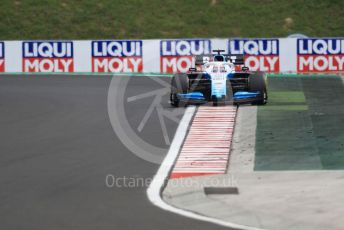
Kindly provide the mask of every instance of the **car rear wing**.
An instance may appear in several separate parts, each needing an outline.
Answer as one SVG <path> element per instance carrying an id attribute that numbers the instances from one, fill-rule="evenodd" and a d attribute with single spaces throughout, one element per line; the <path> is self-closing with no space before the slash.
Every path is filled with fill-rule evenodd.
<path id="1" fill-rule="evenodd" d="M 207 55 L 196 55 L 195 58 L 195 65 L 202 65 L 211 61 L 213 61 L 213 55 L 209 55 L 211 54 Z"/>
<path id="2" fill-rule="evenodd" d="M 229 61 L 235 65 L 244 65 L 244 55 L 232 55 L 229 54 L 225 55 L 221 55 L 224 56 L 226 62 L 227 62 Z M 214 55 L 210 54 L 208 55 L 196 55 L 195 58 L 195 65 L 204 65 L 204 64 L 209 62 L 214 61 Z"/>
<path id="3" fill-rule="evenodd" d="M 244 55 L 240 54 L 238 55 L 224 55 L 226 59 L 226 61 L 229 61 L 235 65 L 242 65 L 246 64 L 244 62 Z"/>

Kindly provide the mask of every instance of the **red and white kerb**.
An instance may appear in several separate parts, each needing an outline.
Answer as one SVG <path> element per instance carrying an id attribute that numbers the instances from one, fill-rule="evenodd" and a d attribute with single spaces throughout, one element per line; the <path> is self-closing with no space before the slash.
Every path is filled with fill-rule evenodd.
<path id="1" fill-rule="evenodd" d="M 184 143 L 182 147 L 178 158 L 172 171 L 170 178 L 172 179 L 177 178 L 225 173 L 227 169 L 235 121 L 237 108 L 236 106 L 214 107 L 201 106 L 198 110 L 194 118 Z"/>

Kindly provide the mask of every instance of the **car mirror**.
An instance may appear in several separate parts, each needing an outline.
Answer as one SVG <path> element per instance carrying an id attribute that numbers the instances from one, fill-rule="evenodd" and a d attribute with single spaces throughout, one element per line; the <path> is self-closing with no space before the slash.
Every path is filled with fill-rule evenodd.
<path id="1" fill-rule="evenodd" d="M 249 67 L 245 66 L 243 66 L 242 69 L 242 71 L 248 71 L 249 69 Z"/>

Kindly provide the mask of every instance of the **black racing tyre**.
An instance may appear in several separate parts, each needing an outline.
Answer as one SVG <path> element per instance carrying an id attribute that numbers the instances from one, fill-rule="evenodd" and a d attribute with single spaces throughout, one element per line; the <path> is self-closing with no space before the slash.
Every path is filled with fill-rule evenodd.
<path id="1" fill-rule="evenodd" d="M 177 107 L 179 106 L 179 100 L 177 96 L 178 93 L 187 93 L 189 83 L 187 74 L 176 74 L 172 77 L 171 84 L 170 102 L 172 106 Z"/>
<path id="2" fill-rule="evenodd" d="M 259 97 L 258 96 L 258 100 L 251 104 L 263 105 L 267 103 L 268 96 L 266 82 L 265 78 L 265 73 L 261 72 L 255 72 L 249 76 L 249 91 L 258 91 L 261 93 Z"/>

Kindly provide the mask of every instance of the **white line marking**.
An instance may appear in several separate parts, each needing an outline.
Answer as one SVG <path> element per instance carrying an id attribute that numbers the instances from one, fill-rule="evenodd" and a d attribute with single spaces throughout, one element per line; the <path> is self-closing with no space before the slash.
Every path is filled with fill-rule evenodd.
<path id="1" fill-rule="evenodd" d="M 154 177 L 151 184 L 147 190 L 147 195 L 150 201 L 155 205 L 163 209 L 186 217 L 208 222 L 227 227 L 234 228 L 238 228 L 244 230 L 262 230 L 262 229 L 245 226 L 224 221 L 194 213 L 190 211 L 179 209 L 168 204 L 162 199 L 161 194 L 163 190 L 168 179 L 169 174 L 172 169 L 174 163 L 181 147 L 184 139 L 186 135 L 188 127 L 193 116 L 195 112 L 195 107 L 188 107 L 178 127 L 173 140 L 171 144 L 170 148 L 157 173 Z"/>

